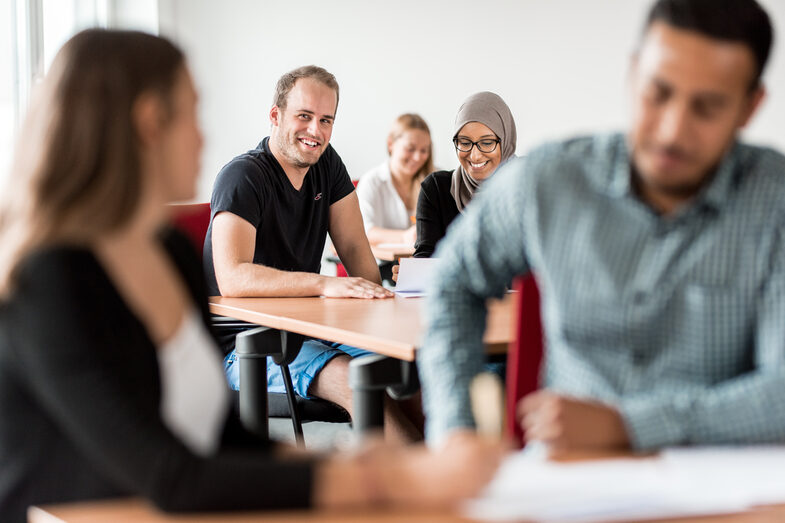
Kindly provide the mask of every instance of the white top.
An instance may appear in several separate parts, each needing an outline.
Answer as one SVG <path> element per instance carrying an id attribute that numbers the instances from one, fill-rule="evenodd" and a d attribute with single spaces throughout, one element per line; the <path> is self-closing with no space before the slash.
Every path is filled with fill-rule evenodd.
<path id="1" fill-rule="evenodd" d="M 160 373 L 162 397 L 161 402 L 161 415 L 166 426 L 194 453 L 203 456 L 210 455 L 218 449 L 230 402 L 229 392 L 219 351 L 196 310 L 191 307 L 185 313 L 179 329 L 157 352 Z"/>
<path id="2" fill-rule="evenodd" d="M 357 194 L 366 232 L 373 227 L 404 230 L 412 225 L 410 216 L 414 214 L 414 210 L 408 210 L 393 185 L 389 168 L 389 164 L 385 162 L 364 174 L 357 185 Z"/>

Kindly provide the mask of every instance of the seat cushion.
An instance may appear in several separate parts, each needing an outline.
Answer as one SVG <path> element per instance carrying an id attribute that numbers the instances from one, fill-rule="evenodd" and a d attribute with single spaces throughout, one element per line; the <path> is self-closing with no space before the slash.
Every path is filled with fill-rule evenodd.
<path id="1" fill-rule="evenodd" d="M 335 423 L 343 423 L 350 422 L 351 419 L 347 411 L 335 403 L 320 399 L 306 399 L 299 396 L 295 396 L 297 408 L 302 422 L 317 421 Z M 274 418 L 287 418 L 291 417 L 288 401 L 286 394 L 278 393 L 268 393 L 268 409 L 269 417 Z"/>

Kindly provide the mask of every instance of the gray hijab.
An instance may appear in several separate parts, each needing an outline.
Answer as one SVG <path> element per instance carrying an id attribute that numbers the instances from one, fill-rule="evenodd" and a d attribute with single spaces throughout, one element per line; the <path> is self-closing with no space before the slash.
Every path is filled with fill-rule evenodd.
<path id="1" fill-rule="evenodd" d="M 501 154 L 501 164 L 515 154 L 517 138 L 515 123 L 509 108 L 499 95 L 487 91 L 474 94 L 467 98 L 460 107 L 456 116 L 454 127 L 453 139 L 465 124 L 472 122 L 478 122 L 484 124 L 494 132 L 500 140 Z M 475 192 L 479 188 L 480 182 L 469 175 L 460 164 L 453 172 L 450 191 L 456 203 L 458 210 L 462 213 Z"/>

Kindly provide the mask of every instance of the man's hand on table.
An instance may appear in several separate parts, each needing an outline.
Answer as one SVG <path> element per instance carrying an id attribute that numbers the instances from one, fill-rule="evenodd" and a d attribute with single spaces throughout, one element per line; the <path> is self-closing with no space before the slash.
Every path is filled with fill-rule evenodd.
<path id="1" fill-rule="evenodd" d="M 552 451 L 587 450 L 616 450 L 629 449 L 630 445 L 629 438 L 621 415 L 615 408 L 598 402 L 576 399 L 547 390 L 540 390 L 525 396 L 518 404 L 518 419 L 525 433 L 525 440 L 545 443 Z"/>
<path id="2" fill-rule="evenodd" d="M 322 282 L 321 295 L 326 297 L 347 298 L 364 298 L 368 299 L 377 298 L 389 298 L 395 295 L 394 293 L 377 284 L 360 277 L 338 277 L 324 276 Z"/>

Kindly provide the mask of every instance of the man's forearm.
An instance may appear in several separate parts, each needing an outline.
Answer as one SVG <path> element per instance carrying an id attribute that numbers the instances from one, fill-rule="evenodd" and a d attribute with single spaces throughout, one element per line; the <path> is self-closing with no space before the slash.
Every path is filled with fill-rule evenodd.
<path id="1" fill-rule="evenodd" d="M 637 449 L 649 449 L 681 444 L 734 444 L 785 443 L 785 371 L 771 371 L 767 373 L 753 372 L 733 379 L 703 391 L 686 391 L 658 397 L 641 396 L 622 401 L 619 406 L 633 447 Z"/>
<path id="2" fill-rule="evenodd" d="M 325 276 L 313 273 L 303 272 L 284 271 L 253 263 L 247 262 L 237 264 L 219 277 L 218 270 L 216 275 L 221 295 L 229 297 L 294 297 L 317 296 L 322 294 Z"/>

